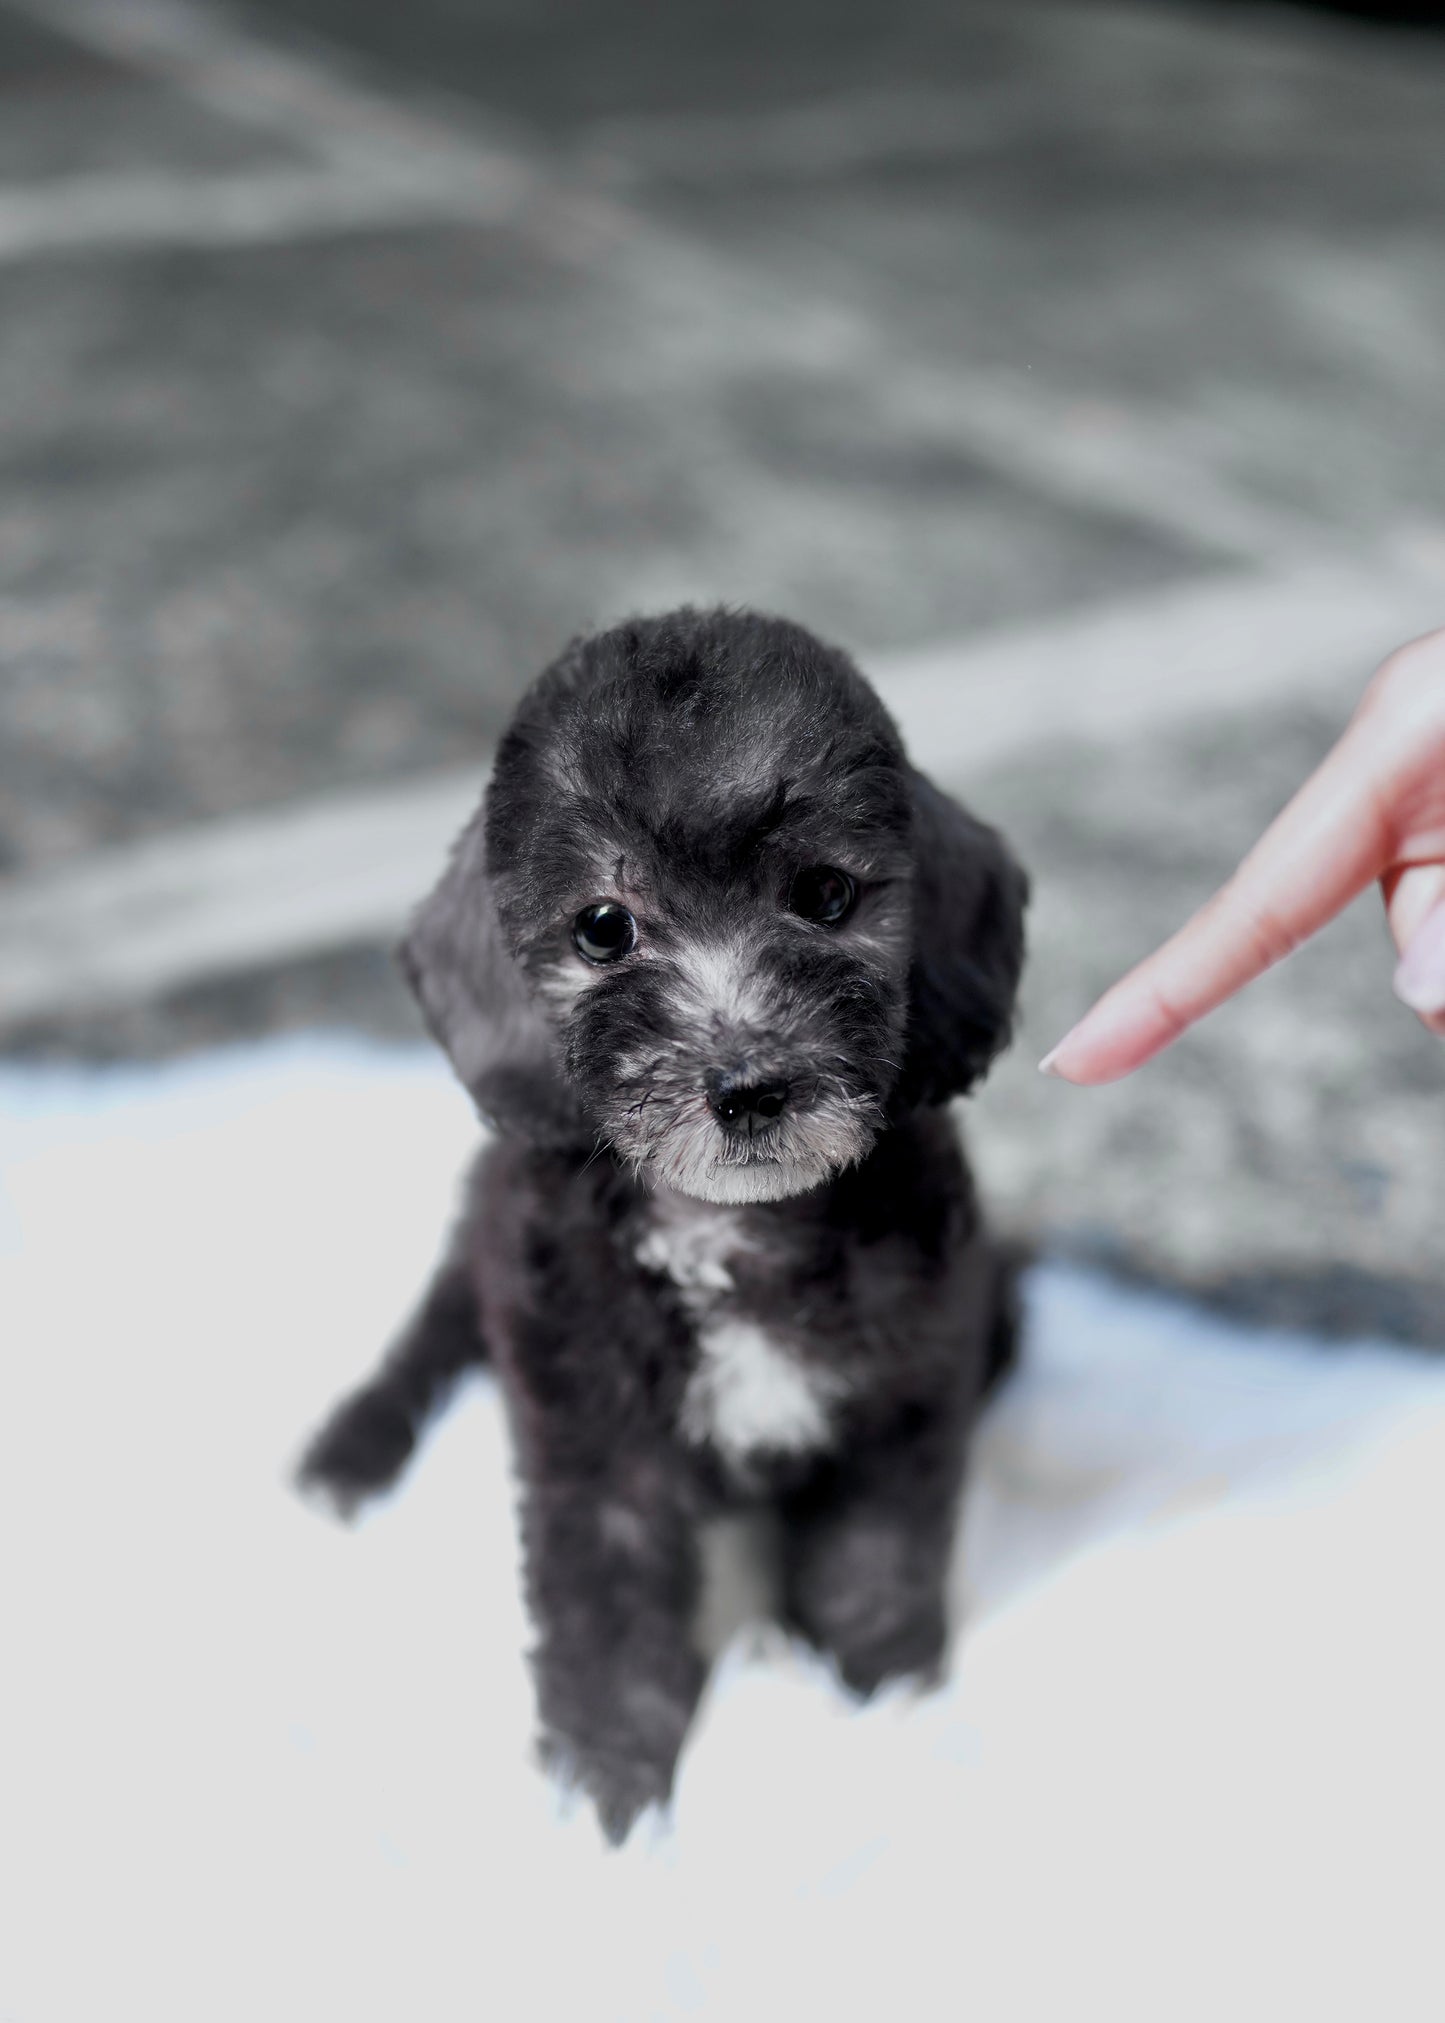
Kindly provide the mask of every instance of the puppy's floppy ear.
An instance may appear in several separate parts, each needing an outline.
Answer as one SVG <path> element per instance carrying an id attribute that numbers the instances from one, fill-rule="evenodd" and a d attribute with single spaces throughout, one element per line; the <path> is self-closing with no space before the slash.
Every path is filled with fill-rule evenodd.
<path id="1" fill-rule="evenodd" d="M 503 936 L 486 862 L 484 810 L 479 810 L 459 839 L 440 883 L 418 909 L 397 955 L 429 1025 L 484 1118 L 501 1129 L 548 1144 L 570 1143 L 587 1134 L 558 1066 L 550 1031 Z"/>
<path id="2" fill-rule="evenodd" d="M 1008 1041 L 1024 950 L 1023 920 L 1029 881 L 996 831 L 980 822 L 915 771 L 911 773 L 914 874 L 913 939 L 909 981 L 909 1012 L 898 1098 L 903 1106 L 940 1103 L 972 1086 Z"/>

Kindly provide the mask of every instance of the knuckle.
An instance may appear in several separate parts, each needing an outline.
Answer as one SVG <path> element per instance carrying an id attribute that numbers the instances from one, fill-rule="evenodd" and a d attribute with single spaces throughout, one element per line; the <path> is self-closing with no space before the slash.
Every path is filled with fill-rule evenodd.
<path id="1" fill-rule="evenodd" d="M 1158 982 L 1153 980 L 1149 987 L 1149 998 L 1157 1024 L 1166 1037 L 1166 1044 L 1181 1036 L 1188 1028 L 1190 1019 L 1171 993 Z"/>
<path id="2" fill-rule="evenodd" d="M 1251 968 L 1258 972 L 1269 969 L 1292 953 L 1299 944 L 1300 937 L 1285 917 L 1266 899 L 1241 895 L 1233 911 L 1233 931 L 1249 958 Z"/>

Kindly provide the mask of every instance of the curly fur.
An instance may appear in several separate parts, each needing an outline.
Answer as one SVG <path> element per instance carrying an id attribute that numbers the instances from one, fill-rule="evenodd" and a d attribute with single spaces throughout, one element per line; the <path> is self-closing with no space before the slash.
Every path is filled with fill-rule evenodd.
<path id="1" fill-rule="evenodd" d="M 515 1428 L 543 1750 L 592 1794 L 609 1835 L 621 1839 L 642 1807 L 666 1799 L 704 1673 L 694 1642 L 700 1522 L 723 1506 L 764 1500 L 782 1517 L 784 1614 L 861 1694 L 898 1674 L 935 1672 L 945 1653 L 944 1586 L 968 1432 L 982 1396 L 1012 1349 L 1010 1273 L 987 1239 L 944 1102 L 973 1085 L 1007 1038 L 1022 957 L 1026 881 L 999 838 L 915 772 L 880 701 L 846 656 L 791 624 L 750 614 L 682 611 L 578 641 L 532 686 L 502 744 L 486 799 L 408 937 L 402 959 L 431 1025 L 496 1136 L 481 1154 L 451 1250 L 417 1320 L 366 1387 L 341 1406 L 308 1451 L 302 1475 L 346 1508 L 399 1473 L 425 1420 L 467 1364 L 491 1358 Z M 576 914 L 603 898 L 625 904 L 638 922 L 637 946 L 620 961 L 592 968 L 571 941 Z M 853 912 L 831 928 L 789 910 L 794 874 L 816 864 L 847 872 L 858 894 Z M 720 1120 L 718 1090 L 764 1084 L 787 1092 L 782 1114 L 738 1130 Z"/>

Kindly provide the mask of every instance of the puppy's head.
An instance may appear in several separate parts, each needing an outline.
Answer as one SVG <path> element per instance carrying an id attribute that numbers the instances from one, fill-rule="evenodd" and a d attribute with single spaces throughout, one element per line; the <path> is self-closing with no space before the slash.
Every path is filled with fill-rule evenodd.
<path id="1" fill-rule="evenodd" d="M 1006 1040 L 1021 960 L 1025 879 L 997 838 L 909 767 L 890 717 L 847 658 L 791 624 L 747 614 L 682 611 L 579 641 L 533 685 L 500 749 L 487 798 L 409 934 L 402 958 L 430 1022 L 483 1113 L 500 1127 L 552 1144 L 605 1142 L 643 1174 L 709 1202 L 769 1201 L 806 1190 L 862 1156 L 891 1116 L 967 1089 Z"/>

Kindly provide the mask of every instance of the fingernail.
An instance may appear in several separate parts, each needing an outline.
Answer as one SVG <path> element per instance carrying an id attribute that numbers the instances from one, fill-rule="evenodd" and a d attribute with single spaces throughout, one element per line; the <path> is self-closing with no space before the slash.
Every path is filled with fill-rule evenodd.
<path id="1" fill-rule="evenodd" d="M 1397 967 L 1393 982 L 1394 993 L 1413 1011 L 1429 1016 L 1445 1014 L 1445 903 L 1441 903 L 1429 914 L 1418 928 Z"/>
<path id="2" fill-rule="evenodd" d="M 1038 1071 L 1047 1077 L 1062 1079 L 1056 1064 L 1065 1042 L 1061 1041 L 1047 1054 L 1040 1061 L 1038 1065 Z"/>

